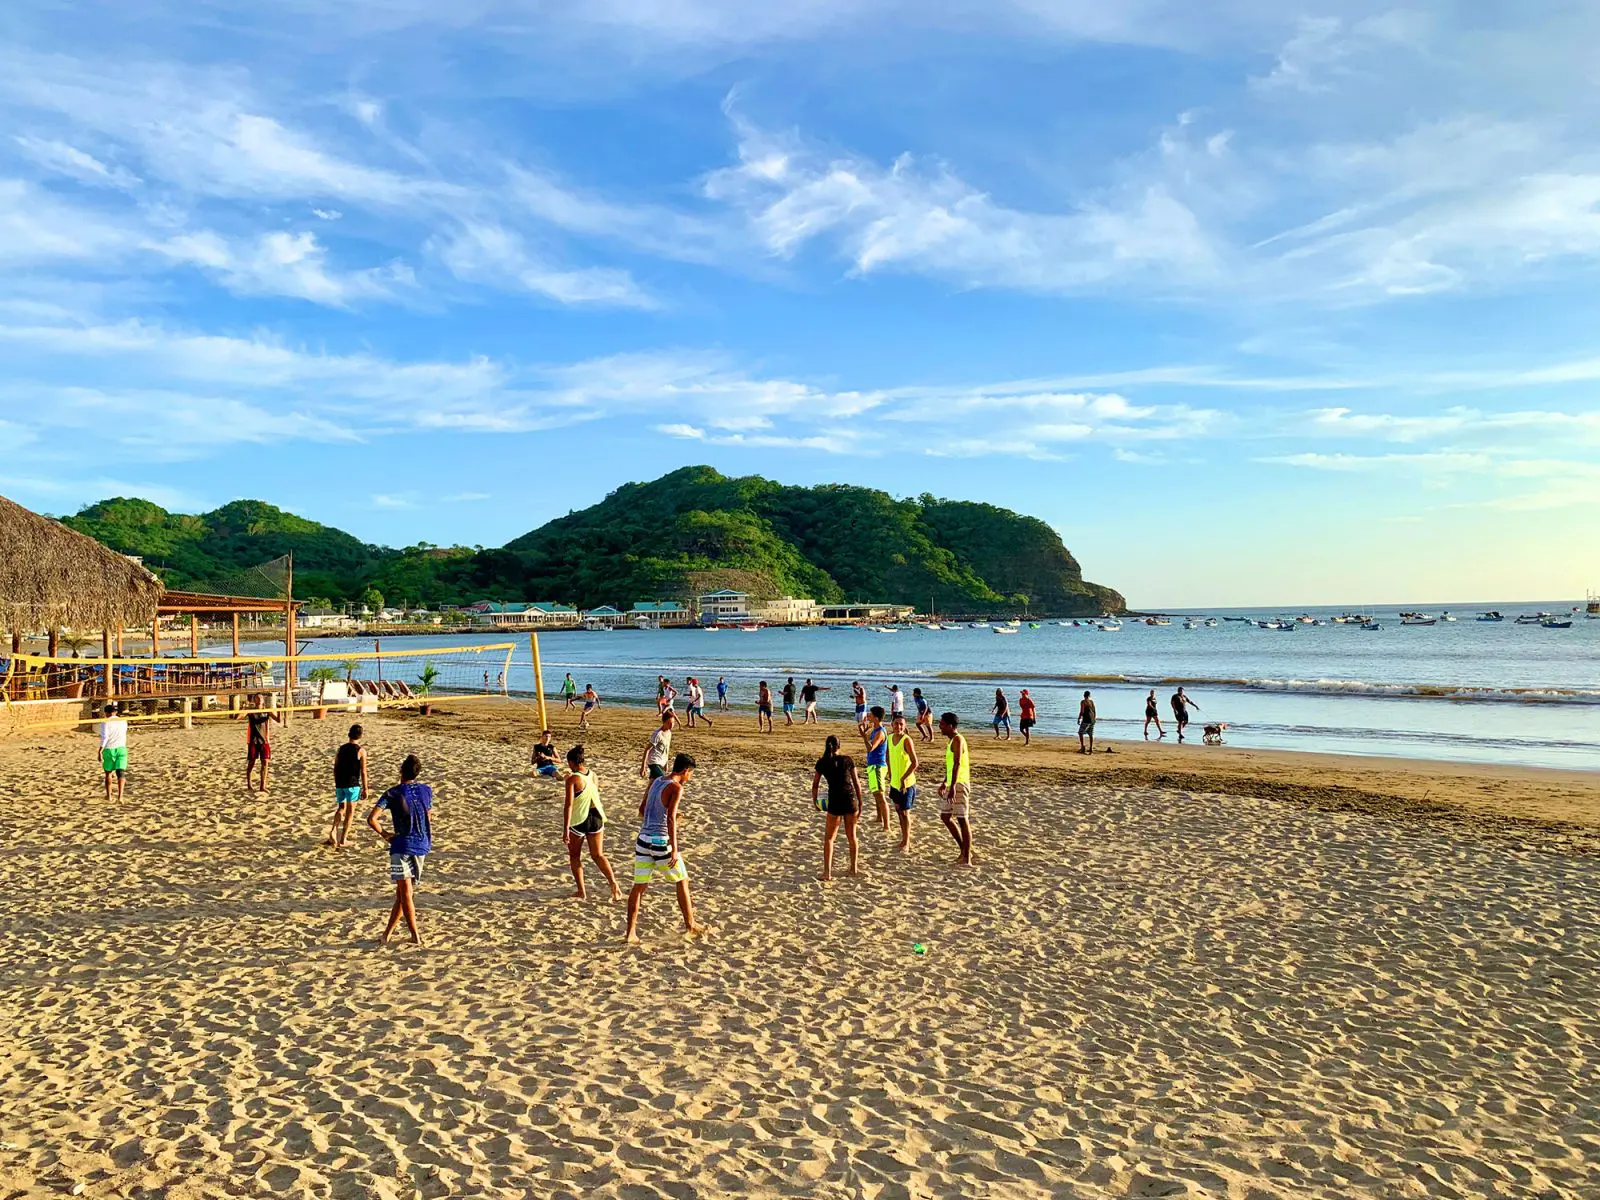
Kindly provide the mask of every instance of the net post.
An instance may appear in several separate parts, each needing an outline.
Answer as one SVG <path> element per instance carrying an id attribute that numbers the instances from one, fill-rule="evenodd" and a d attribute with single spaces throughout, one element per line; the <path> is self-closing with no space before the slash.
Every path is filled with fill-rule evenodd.
<path id="1" fill-rule="evenodd" d="M 105 678 L 104 683 L 104 692 L 106 699 L 116 696 L 115 666 L 112 661 L 113 655 L 112 631 L 108 627 L 102 631 L 102 642 Z"/>
<path id="2" fill-rule="evenodd" d="M 542 680 L 542 664 L 540 655 L 539 640 L 536 632 L 530 632 L 531 651 L 538 712 L 541 731 L 547 727 L 547 719 L 545 695 Z"/>

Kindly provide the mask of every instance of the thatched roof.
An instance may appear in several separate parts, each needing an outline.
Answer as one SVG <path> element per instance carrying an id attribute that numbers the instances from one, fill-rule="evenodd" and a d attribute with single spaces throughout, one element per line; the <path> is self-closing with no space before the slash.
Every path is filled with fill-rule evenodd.
<path id="1" fill-rule="evenodd" d="M 63 627 L 86 630 L 148 625 L 164 590 L 160 580 L 149 571 L 91 538 L 0 497 L 0 622 L 8 631 L 19 630 L 26 632 Z"/>

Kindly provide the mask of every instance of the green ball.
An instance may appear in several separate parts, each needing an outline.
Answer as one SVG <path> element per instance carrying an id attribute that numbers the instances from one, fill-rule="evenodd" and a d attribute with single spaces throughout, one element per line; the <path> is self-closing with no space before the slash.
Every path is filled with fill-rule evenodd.
<path id="1" fill-rule="evenodd" d="M 915 954 L 924 955 L 927 953 L 927 949 L 925 945 L 919 942 L 913 944 L 912 949 Z"/>

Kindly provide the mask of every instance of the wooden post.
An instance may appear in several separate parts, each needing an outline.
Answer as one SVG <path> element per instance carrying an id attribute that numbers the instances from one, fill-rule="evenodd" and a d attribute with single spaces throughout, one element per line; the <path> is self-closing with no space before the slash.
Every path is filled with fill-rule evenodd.
<path id="1" fill-rule="evenodd" d="M 151 659 L 160 658 L 159 639 L 159 622 L 160 618 L 159 611 L 153 616 L 152 625 L 152 636 Z"/>
<path id="2" fill-rule="evenodd" d="M 47 656 L 53 658 L 57 656 L 59 651 L 59 630 L 53 627 L 48 630 L 47 639 Z"/>
<path id="3" fill-rule="evenodd" d="M 112 662 L 113 650 L 112 631 L 108 628 L 102 631 L 102 639 L 103 657 L 105 661 L 105 674 L 104 689 L 106 698 L 110 698 L 116 696 L 116 689 L 115 668 Z"/>
<path id="4" fill-rule="evenodd" d="M 541 732 L 547 725 L 546 703 L 542 679 L 542 665 L 537 632 L 530 632 L 530 638 L 533 669 L 538 711 Z"/>
<path id="5" fill-rule="evenodd" d="M 120 625 L 115 629 L 114 644 L 115 657 L 122 658 L 124 654 L 124 646 L 123 629 Z"/>
<path id="6" fill-rule="evenodd" d="M 293 552 L 287 555 L 285 588 L 286 608 L 286 653 L 288 657 L 285 666 L 285 688 L 286 704 L 283 719 L 286 724 L 291 719 L 293 706 L 293 690 L 297 680 L 297 664 L 296 659 L 298 652 L 295 606 L 293 600 Z"/>
<path id="7" fill-rule="evenodd" d="M 190 623 L 190 657 L 199 657 L 199 617 L 197 613 L 192 613 Z"/>
<path id="8" fill-rule="evenodd" d="M 232 654 L 235 659 L 240 658 L 240 620 L 238 612 L 232 613 Z"/>

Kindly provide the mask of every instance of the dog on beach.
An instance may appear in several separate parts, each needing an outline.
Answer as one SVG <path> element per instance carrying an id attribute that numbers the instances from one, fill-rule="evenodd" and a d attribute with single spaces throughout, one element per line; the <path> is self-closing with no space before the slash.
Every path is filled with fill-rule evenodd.
<path id="1" fill-rule="evenodd" d="M 1203 731 L 1203 743 L 1207 745 L 1224 745 L 1223 733 L 1228 727 L 1227 723 L 1219 722 L 1204 724 Z"/>

